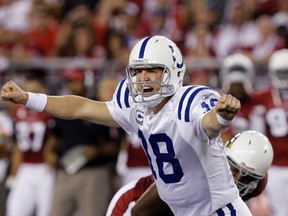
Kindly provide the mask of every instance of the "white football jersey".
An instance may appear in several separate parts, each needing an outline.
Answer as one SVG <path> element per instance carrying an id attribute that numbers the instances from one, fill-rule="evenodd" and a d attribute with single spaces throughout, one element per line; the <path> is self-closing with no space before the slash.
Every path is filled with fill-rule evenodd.
<path id="1" fill-rule="evenodd" d="M 196 216 L 217 214 L 215 212 L 230 203 L 238 197 L 239 193 L 230 170 L 224 151 L 224 147 L 220 137 L 209 139 L 201 125 L 201 120 L 205 112 L 209 111 L 216 103 L 220 97 L 219 93 L 205 86 L 188 86 L 179 88 L 169 101 L 157 114 L 153 114 L 151 110 L 138 103 L 133 103 L 133 99 L 129 95 L 129 91 L 126 85 L 125 79 L 120 82 L 117 88 L 112 101 L 107 102 L 108 109 L 116 122 L 120 125 L 129 133 L 137 133 L 140 139 L 150 164 L 160 197 L 168 204 L 175 215 L 184 216 Z"/>

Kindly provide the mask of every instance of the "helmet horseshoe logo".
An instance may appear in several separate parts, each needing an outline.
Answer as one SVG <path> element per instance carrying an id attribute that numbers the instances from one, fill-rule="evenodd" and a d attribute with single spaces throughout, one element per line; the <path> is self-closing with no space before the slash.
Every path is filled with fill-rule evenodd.
<path id="1" fill-rule="evenodd" d="M 170 45 L 168 47 L 171 49 L 173 61 L 177 63 L 176 64 L 177 68 L 179 68 L 179 69 L 183 67 L 184 61 L 183 60 L 183 56 L 182 58 L 182 62 L 180 64 L 176 62 L 175 52 L 174 48 Z"/>

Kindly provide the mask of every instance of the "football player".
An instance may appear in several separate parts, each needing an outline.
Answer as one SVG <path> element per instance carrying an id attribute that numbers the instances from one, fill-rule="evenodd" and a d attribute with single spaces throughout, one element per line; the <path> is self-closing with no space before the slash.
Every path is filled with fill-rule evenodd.
<path id="1" fill-rule="evenodd" d="M 267 183 L 267 172 L 271 165 L 273 157 L 273 149 L 271 144 L 267 137 L 259 132 L 247 130 L 236 135 L 230 140 L 226 142 L 225 147 L 226 155 L 228 159 L 233 176 L 241 196 L 244 201 L 257 196 L 263 191 Z M 164 215 L 173 215 L 169 207 L 159 197 L 152 175 L 144 177 L 132 182 L 123 187 L 116 193 L 111 201 L 107 211 L 106 216 L 111 216 L 130 215 L 132 209 L 133 215 L 147 215 L 151 216 Z"/>
<path id="2" fill-rule="evenodd" d="M 241 109 L 237 115 L 232 125 L 228 128 L 222 132 L 222 138 L 225 143 L 227 141 L 240 132 L 246 130 L 250 129 L 250 115 L 253 104 L 251 97 L 254 92 L 253 82 L 255 79 L 255 74 L 254 65 L 250 58 L 243 54 L 239 53 L 235 53 L 226 57 L 223 62 L 221 66 L 220 72 L 221 86 L 221 91 L 226 94 L 230 94 L 238 99 L 241 103 Z"/>
<path id="3" fill-rule="evenodd" d="M 288 207 L 287 203 L 288 199 L 288 147 L 287 149 L 288 141 L 288 49 L 281 49 L 273 53 L 268 64 L 268 73 L 272 82 L 272 86 L 264 89 L 254 95 L 253 100 L 257 105 L 252 112 L 253 113 L 251 121 L 251 129 L 259 131 L 263 133 L 268 137 L 272 144 L 274 149 L 274 159 L 271 168 L 269 171 L 269 181 L 265 191 L 269 201 L 273 215 L 274 216 L 288 216 Z"/>
<path id="4" fill-rule="evenodd" d="M 13 149 L 11 163 L 11 167 L 9 177 L 7 183 L 11 185 L 11 179 L 14 179 L 8 196 L 7 205 L 7 215 L 16 215 L 29 216 L 34 213 L 37 216 L 49 216 L 51 206 L 54 183 L 54 168 L 51 167 L 47 159 L 51 152 L 46 151 L 47 142 L 53 142 L 51 127 L 53 124 L 52 119 L 49 115 L 29 109 L 18 104 L 13 111 L 12 118 L 13 116 L 15 131 L 15 140 L 16 144 Z M 42 93 L 46 92 L 45 83 L 45 78 L 36 72 L 32 72 L 25 76 L 24 88 L 31 91 L 38 91 Z M 37 187 L 37 193 L 35 190 Z"/>
<path id="5" fill-rule="evenodd" d="M 179 49 L 173 41 L 163 36 L 156 35 L 143 38 L 132 49 L 129 58 L 129 63 L 126 69 L 127 77 L 120 82 L 111 101 L 107 102 L 101 102 L 73 95 L 61 96 L 51 96 L 23 91 L 15 82 L 10 81 L 3 86 L 1 93 L 1 99 L 22 104 L 31 109 L 42 111 L 52 115 L 67 119 L 82 119 L 108 126 L 122 127 L 127 133 L 137 133 L 147 157 L 160 196 L 169 206 L 175 215 L 183 216 L 208 215 L 232 215 L 237 211 L 237 216 L 250 216 L 251 212 L 241 198 L 238 190 L 230 171 L 220 135 L 222 130 L 230 126 L 241 107 L 239 100 L 232 96 L 224 94 L 220 96 L 218 92 L 206 86 L 183 86 L 183 79 L 186 67 L 184 63 L 184 59 Z"/>

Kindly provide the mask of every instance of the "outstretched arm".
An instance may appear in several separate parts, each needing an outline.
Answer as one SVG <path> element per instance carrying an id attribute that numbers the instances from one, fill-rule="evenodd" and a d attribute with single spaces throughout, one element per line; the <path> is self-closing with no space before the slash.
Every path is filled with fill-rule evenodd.
<path id="1" fill-rule="evenodd" d="M 206 113 L 202 120 L 202 126 L 207 135 L 211 138 L 218 136 L 221 131 L 226 128 L 230 126 L 233 122 L 233 121 L 237 114 L 240 110 L 241 106 L 240 101 L 231 95 L 222 94 L 217 103 L 215 107 L 213 107 L 210 111 Z"/>
<path id="2" fill-rule="evenodd" d="M 43 111 L 47 113 L 52 116 L 67 119 L 81 119 L 93 122 L 93 123 L 116 127 L 118 127 L 118 125 L 113 119 L 107 107 L 105 102 L 101 102 L 78 96 L 71 95 L 63 96 L 46 96 L 41 96 L 37 96 L 36 99 L 34 98 L 31 106 L 30 107 L 34 108 L 35 101 L 41 107 L 43 103 Z M 1 96 L 2 100 L 6 101 L 10 101 L 17 104 L 27 105 L 28 101 L 31 102 L 33 94 L 32 95 L 27 92 L 23 90 L 13 81 L 10 81 L 2 87 Z M 29 94 L 31 98 L 29 100 Z"/>

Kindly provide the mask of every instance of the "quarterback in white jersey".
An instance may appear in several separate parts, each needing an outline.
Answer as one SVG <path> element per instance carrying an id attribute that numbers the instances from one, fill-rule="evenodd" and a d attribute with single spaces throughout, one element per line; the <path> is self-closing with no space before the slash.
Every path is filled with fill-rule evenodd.
<path id="1" fill-rule="evenodd" d="M 226 215 L 239 216 L 251 216 L 250 212 L 240 196 L 232 176 L 220 136 L 221 131 L 231 125 L 241 106 L 239 100 L 229 95 L 220 95 L 215 91 L 205 86 L 192 86 L 182 87 L 185 70 L 185 65 L 180 51 L 174 42 L 163 36 L 153 36 L 142 39 L 135 45 L 130 54 L 129 63 L 126 69 L 127 78 L 122 80 L 117 88 L 112 101 L 108 102 L 93 101 L 86 98 L 74 96 L 50 96 L 26 92 L 21 89 L 12 81 L 5 84 L 1 90 L 1 99 L 23 104 L 32 109 L 46 112 L 51 115 L 71 119 L 83 119 L 102 125 L 121 127 L 129 133 L 137 133 L 147 157 L 161 198 L 168 204 L 175 215 L 184 216 L 222 216 Z"/>
<path id="2" fill-rule="evenodd" d="M 175 215 L 209 215 L 239 197 L 238 190 L 236 186 L 223 150 L 223 144 L 219 136 L 211 139 L 207 136 L 201 125 L 201 119 L 204 113 L 210 110 L 216 103 L 220 95 L 213 90 L 203 86 L 192 86 L 182 87 L 177 90 L 175 94 L 162 109 L 163 111 L 155 115 L 148 109 L 129 100 L 127 89 L 126 80 L 123 80 L 118 87 L 114 96 L 114 100 L 108 103 L 108 107 L 113 117 L 126 131 L 137 133 L 148 158 L 160 197 L 169 204 Z"/>
<path id="3" fill-rule="evenodd" d="M 268 138 L 264 135 L 256 131 L 246 130 L 236 135 L 230 140 L 225 143 L 225 150 L 235 182 L 238 188 L 241 198 L 245 201 L 262 193 L 267 183 L 268 177 L 267 172 L 271 165 L 274 152 L 271 144 Z M 174 216 L 170 209 L 159 196 L 157 188 L 155 184 L 153 175 L 147 175 L 149 176 L 142 177 L 120 188 L 113 197 L 106 212 L 106 216 L 135 215 L 142 215 L 157 216 L 161 215 L 170 216 Z"/>

